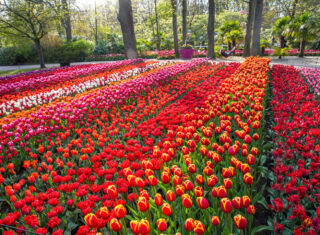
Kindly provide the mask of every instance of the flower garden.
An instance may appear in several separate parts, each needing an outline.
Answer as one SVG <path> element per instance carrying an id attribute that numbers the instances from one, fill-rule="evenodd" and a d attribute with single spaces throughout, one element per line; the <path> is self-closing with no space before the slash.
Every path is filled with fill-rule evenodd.
<path id="1" fill-rule="evenodd" d="M 320 234 L 320 191 L 319 187 L 320 143 L 320 70 L 279 65 L 271 66 L 269 58 L 249 57 L 242 63 L 215 63 L 204 58 L 181 62 L 167 61 L 122 60 L 103 64 L 81 65 L 33 72 L 0 78 L 0 211 L 0 230 L 2 234 L 75 234 L 79 235 L 92 234 L 276 234 Z"/>

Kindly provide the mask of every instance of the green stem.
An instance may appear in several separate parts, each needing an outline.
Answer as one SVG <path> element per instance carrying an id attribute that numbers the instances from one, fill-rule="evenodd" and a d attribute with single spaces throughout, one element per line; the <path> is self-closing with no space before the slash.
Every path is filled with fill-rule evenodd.
<path id="1" fill-rule="evenodd" d="M 128 233 L 126 223 L 124 216 L 122 219 L 121 217 L 121 221 L 123 229 L 123 235 L 128 235 Z"/>
<path id="2" fill-rule="evenodd" d="M 149 222 L 150 230 L 150 234 L 153 234 L 153 225 L 151 216 L 150 211 L 151 210 L 147 210 L 145 213 L 147 218 Z"/>

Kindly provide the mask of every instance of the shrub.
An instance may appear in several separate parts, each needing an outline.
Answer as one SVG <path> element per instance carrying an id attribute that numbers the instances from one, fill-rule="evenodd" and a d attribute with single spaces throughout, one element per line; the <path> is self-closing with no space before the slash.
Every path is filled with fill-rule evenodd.
<path id="1" fill-rule="evenodd" d="M 14 65 L 17 61 L 18 54 L 17 52 L 17 48 L 15 47 L 2 47 L 4 48 L 0 48 L 0 65 Z"/>
<path id="2" fill-rule="evenodd" d="M 68 42 L 63 45 L 62 47 L 62 51 L 61 55 L 60 62 L 82 61 L 85 61 L 85 57 L 89 55 L 92 52 L 93 48 L 93 44 L 90 42 L 83 39 L 80 39 L 80 40 Z"/>

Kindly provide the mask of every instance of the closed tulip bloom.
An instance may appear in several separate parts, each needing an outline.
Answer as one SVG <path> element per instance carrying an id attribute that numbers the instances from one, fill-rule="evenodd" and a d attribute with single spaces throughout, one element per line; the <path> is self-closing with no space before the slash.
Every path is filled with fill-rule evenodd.
<path id="1" fill-rule="evenodd" d="M 161 176 L 161 180 L 163 183 L 164 184 L 168 184 L 170 181 L 170 175 L 168 173 L 164 172 L 162 172 Z"/>
<path id="2" fill-rule="evenodd" d="M 139 197 L 138 203 L 138 207 L 139 211 L 144 212 L 148 210 L 149 208 L 149 204 L 148 200 L 144 197 Z"/>
<path id="3" fill-rule="evenodd" d="M 107 220 L 109 217 L 109 213 L 110 215 L 108 208 L 106 207 L 101 207 L 103 208 L 99 208 L 101 209 L 97 211 L 96 215 L 105 220 Z"/>
<path id="4" fill-rule="evenodd" d="M 111 219 L 110 223 L 110 227 L 113 231 L 118 232 L 122 229 L 122 225 L 121 224 L 117 218 L 112 218 L 114 219 Z"/>
<path id="5" fill-rule="evenodd" d="M 237 228 L 242 230 L 246 228 L 247 224 L 247 223 L 246 219 L 241 215 L 239 214 L 235 216 L 234 215 L 233 220 Z"/>
<path id="6" fill-rule="evenodd" d="M 212 215 L 211 222 L 214 226 L 218 226 L 220 224 L 220 220 L 218 216 L 213 216 Z"/>
<path id="7" fill-rule="evenodd" d="M 176 197 L 173 191 L 171 190 L 169 190 L 166 195 L 167 196 L 167 200 L 170 202 L 174 201 Z"/>
<path id="8" fill-rule="evenodd" d="M 196 178 L 196 182 L 199 186 L 200 185 L 204 184 L 204 179 L 202 175 L 197 175 Z"/>
<path id="9" fill-rule="evenodd" d="M 183 194 L 181 198 L 182 200 L 183 206 L 187 208 L 193 207 L 192 206 L 193 203 L 191 198 L 189 194 Z"/>
<path id="10" fill-rule="evenodd" d="M 182 180 L 180 176 L 176 175 L 174 175 L 172 181 L 175 186 L 182 184 Z"/>
<path id="11" fill-rule="evenodd" d="M 116 185 L 109 185 L 107 189 L 107 192 L 110 198 L 114 199 L 118 197 L 118 192 L 115 186 Z"/>
<path id="12" fill-rule="evenodd" d="M 185 222 L 184 226 L 185 230 L 190 232 L 191 231 L 193 230 L 194 226 L 194 220 L 192 218 L 188 218 Z"/>
<path id="13" fill-rule="evenodd" d="M 161 218 L 157 220 L 156 225 L 158 230 L 163 232 L 164 231 L 168 230 L 167 229 L 167 224 L 165 220 L 166 219 Z"/>
<path id="14" fill-rule="evenodd" d="M 245 174 L 243 179 L 245 184 L 250 185 L 253 183 L 253 178 L 250 173 L 247 173 Z"/>
<path id="15" fill-rule="evenodd" d="M 149 184 L 152 186 L 156 186 L 158 184 L 158 180 L 154 175 L 150 175 L 148 178 Z"/>
<path id="16" fill-rule="evenodd" d="M 188 169 L 188 171 L 192 174 L 196 172 L 196 168 L 195 164 L 189 164 Z"/>
<path id="17" fill-rule="evenodd" d="M 231 181 L 228 177 L 227 179 L 224 179 L 223 183 L 225 188 L 227 189 L 231 189 L 232 187 L 232 179 Z"/>
<path id="18" fill-rule="evenodd" d="M 250 166 L 247 164 L 241 164 L 241 171 L 243 174 L 248 173 L 250 173 Z"/>
<path id="19" fill-rule="evenodd" d="M 154 200 L 157 207 L 158 205 L 158 207 L 161 206 L 163 203 L 163 199 L 161 194 L 157 193 L 155 196 Z"/>
<path id="20" fill-rule="evenodd" d="M 223 186 L 219 186 L 217 189 L 217 197 L 222 198 L 226 197 L 227 195 L 227 191 L 225 187 Z"/>
<path id="21" fill-rule="evenodd" d="M 255 163 L 255 157 L 251 154 L 249 154 L 247 158 L 247 161 L 248 165 L 254 165 Z"/>
<path id="22" fill-rule="evenodd" d="M 205 227 L 201 221 L 196 220 L 195 222 L 194 220 L 194 230 L 193 228 L 194 233 L 196 233 L 198 235 L 202 235 L 205 231 Z"/>
<path id="23" fill-rule="evenodd" d="M 181 196 L 185 193 L 185 189 L 183 185 L 177 185 L 176 188 L 176 194 L 179 196 Z"/>
<path id="24" fill-rule="evenodd" d="M 139 222 L 138 220 L 132 220 L 134 221 L 130 221 L 130 227 L 131 231 L 135 234 L 139 234 L 139 228 L 138 230 Z"/>
<path id="25" fill-rule="evenodd" d="M 224 213 L 231 213 L 232 211 L 232 205 L 231 201 L 227 198 L 224 198 L 220 200 L 221 209 L 222 209 Z"/>
<path id="26" fill-rule="evenodd" d="M 183 184 L 186 190 L 189 191 L 193 190 L 193 186 L 194 187 L 192 182 L 189 180 L 187 180 L 183 182 Z"/>
<path id="27" fill-rule="evenodd" d="M 203 188 L 199 186 L 198 186 L 194 188 L 194 194 L 196 197 L 200 197 L 203 196 L 204 192 Z"/>
<path id="28" fill-rule="evenodd" d="M 242 207 L 242 201 L 240 197 L 234 197 L 232 200 L 232 204 L 233 208 L 237 209 L 241 209 Z"/>
<path id="29" fill-rule="evenodd" d="M 138 226 L 139 234 L 144 235 L 148 235 L 150 232 L 150 226 L 148 221 L 143 219 L 139 222 Z"/>
<path id="30" fill-rule="evenodd" d="M 118 216 L 116 217 L 120 219 L 123 218 L 126 214 L 127 212 L 125 208 L 122 204 L 117 205 L 114 209 L 115 213 L 115 215 Z"/>
<path id="31" fill-rule="evenodd" d="M 88 214 L 84 217 L 85 223 L 89 226 L 87 227 L 94 228 L 98 225 L 98 222 L 99 224 L 97 216 L 95 214 L 91 213 L 89 214 Z"/>
<path id="32" fill-rule="evenodd" d="M 198 197 L 196 200 L 198 205 L 201 209 L 207 209 L 209 207 L 209 203 L 206 198 L 202 197 Z"/>
<path id="33" fill-rule="evenodd" d="M 246 208 L 250 206 L 251 202 L 251 199 L 247 196 L 243 196 L 242 199 L 243 208 L 244 206 Z"/>
<path id="34" fill-rule="evenodd" d="M 170 216 L 172 213 L 172 208 L 168 203 L 164 203 L 162 207 L 162 213 L 167 216 Z"/>
<path id="35" fill-rule="evenodd" d="M 247 210 L 248 214 L 253 215 L 255 214 L 256 210 L 254 205 L 251 205 L 247 207 Z"/>

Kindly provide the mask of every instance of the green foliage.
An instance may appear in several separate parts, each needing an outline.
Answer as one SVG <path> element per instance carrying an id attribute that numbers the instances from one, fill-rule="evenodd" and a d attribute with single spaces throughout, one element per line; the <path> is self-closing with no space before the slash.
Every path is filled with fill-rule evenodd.
<path id="1" fill-rule="evenodd" d="M 81 61 L 84 61 L 86 56 L 87 56 L 91 53 L 93 49 L 93 45 L 92 43 L 88 41 L 83 39 L 80 39 L 78 40 L 65 43 L 62 47 L 62 51 L 60 59 L 61 62 Z"/>
<path id="2" fill-rule="evenodd" d="M 237 41 L 243 38 L 243 30 L 239 22 L 237 21 L 233 21 L 229 20 L 229 21 L 224 22 L 222 26 L 219 29 L 220 37 L 226 41 L 226 43 L 236 42 Z"/>
<path id="3" fill-rule="evenodd" d="M 320 27 L 319 18 L 314 15 L 312 15 L 309 13 L 305 13 L 293 19 L 290 23 L 286 25 L 285 35 L 289 37 L 292 37 L 296 40 L 300 42 L 301 41 L 307 41 L 305 42 L 315 41 L 320 33 Z"/>
<path id="4" fill-rule="evenodd" d="M 151 40 L 148 40 L 146 39 L 141 38 L 137 40 L 137 49 L 139 53 L 146 51 L 153 50 L 154 48 L 154 46 Z"/>
<path id="5" fill-rule="evenodd" d="M 238 21 L 240 25 L 241 25 L 246 22 L 246 15 L 239 12 L 225 11 L 224 11 L 216 16 L 215 28 L 220 28 L 225 22 L 230 21 L 234 21 L 234 22 Z"/>
<path id="6" fill-rule="evenodd" d="M 102 55 L 112 53 L 123 53 L 124 51 L 124 47 L 123 43 L 122 36 L 116 33 L 112 33 L 108 32 L 109 33 L 104 34 L 103 40 L 99 41 L 97 45 L 95 45 L 93 52 L 94 55 Z"/>
<path id="7" fill-rule="evenodd" d="M 288 51 L 291 49 L 287 48 L 274 47 L 274 49 L 273 47 L 274 51 L 272 55 L 274 56 L 278 56 L 280 59 L 285 56 L 288 56 L 289 55 Z"/>
<path id="8" fill-rule="evenodd" d="M 272 28 L 272 32 L 273 36 L 278 37 L 284 37 L 285 35 L 285 30 L 287 26 L 290 22 L 290 17 L 286 16 L 284 17 L 283 17 L 277 20 L 275 24 L 274 24 Z"/>
<path id="9" fill-rule="evenodd" d="M 4 66 L 7 65 L 14 65 L 17 61 L 18 54 L 17 52 L 17 48 L 13 47 L 2 47 L 4 48 L 0 48 L 0 65 Z"/>
<path id="10" fill-rule="evenodd" d="M 263 38 L 261 38 L 260 43 L 260 48 L 266 48 L 270 46 L 272 44 L 270 42 Z"/>

